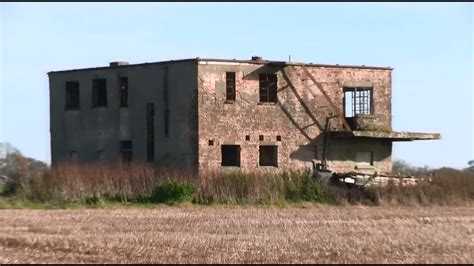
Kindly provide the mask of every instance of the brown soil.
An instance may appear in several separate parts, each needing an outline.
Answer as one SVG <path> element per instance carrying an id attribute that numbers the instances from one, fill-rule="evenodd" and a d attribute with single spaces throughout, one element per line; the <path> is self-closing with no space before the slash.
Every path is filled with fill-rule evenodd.
<path id="1" fill-rule="evenodd" d="M 56 210 L 0 210 L 0 263 L 262 263 L 474 263 L 474 207 L 343 207 L 315 206 L 279 208 L 275 207 L 199 206 L 172 207 L 158 206 L 152 209 L 136 208 Z"/>

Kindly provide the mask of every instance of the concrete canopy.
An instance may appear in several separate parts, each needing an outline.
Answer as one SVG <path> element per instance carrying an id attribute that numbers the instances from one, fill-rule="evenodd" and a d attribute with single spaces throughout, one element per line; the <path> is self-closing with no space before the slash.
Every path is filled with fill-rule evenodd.
<path id="1" fill-rule="evenodd" d="M 393 131 L 389 132 L 375 131 L 335 131 L 330 133 L 332 138 L 366 138 L 381 139 L 395 141 L 403 141 L 426 140 L 436 140 L 441 138 L 441 135 L 438 133 L 431 133 L 409 132 L 397 132 Z"/>

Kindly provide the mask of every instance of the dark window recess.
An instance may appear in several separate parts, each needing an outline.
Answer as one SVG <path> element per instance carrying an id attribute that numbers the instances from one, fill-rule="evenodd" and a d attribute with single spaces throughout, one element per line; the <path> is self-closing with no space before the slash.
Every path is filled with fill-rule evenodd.
<path id="1" fill-rule="evenodd" d="M 169 135 L 169 111 L 167 108 L 164 113 L 164 129 L 165 137 L 168 137 Z"/>
<path id="2" fill-rule="evenodd" d="M 259 74 L 259 86 L 260 102 L 271 102 L 276 103 L 277 101 L 277 75 L 275 74 Z"/>
<path id="3" fill-rule="evenodd" d="M 93 82 L 93 107 L 107 107 L 107 94 L 106 83 L 106 79 L 94 79 Z"/>
<path id="4" fill-rule="evenodd" d="M 68 110 L 78 110 L 80 107 L 80 101 L 79 82 L 77 81 L 67 81 L 66 84 L 66 100 L 65 109 Z"/>
<path id="5" fill-rule="evenodd" d="M 221 148 L 222 157 L 222 161 L 221 165 L 224 166 L 235 166 L 240 167 L 240 146 L 238 145 L 222 145 Z"/>
<path id="6" fill-rule="evenodd" d="M 260 141 L 264 141 L 264 136 L 263 135 L 259 135 L 259 139 Z"/>
<path id="7" fill-rule="evenodd" d="M 164 72 L 164 87 L 163 91 L 164 107 L 164 113 L 163 111 L 164 119 L 164 127 L 163 125 L 164 133 L 165 137 L 169 137 L 169 90 L 169 78 L 168 80 L 169 72 L 169 68 L 165 65 Z"/>
<path id="8" fill-rule="evenodd" d="M 209 146 L 213 146 L 214 144 L 214 140 L 209 140 L 208 143 Z"/>
<path id="9" fill-rule="evenodd" d="M 373 152 L 357 152 L 356 155 L 356 162 L 360 164 L 370 165 L 373 166 Z"/>
<path id="10" fill-rule="evenodd" d="M 128 77 L 120 77 L 119 82 L 119 89 L 120 103 L 120 107 L 128 107 Z"/>
<path id="11" fill-rule="evenodd" d="M 98 150 L 97 153 L 97 159 L 100 161 L 105 161 L 105 151 L 103 150 Z"/>
<path id="12" fill-rule="evenodd" d="M 281 141 L 281 136 L 279 135 L 277 135 L 276 139 L 277 141 Z"/>
<path id="13" fill-rule="evenodd" d="M 69 157 L 71 161 L 77 161 L 78 159 L 78 155 L 77 151 L 70 151 L 69 153 Z"/>
<path id="14" fill-rule="evenodd" d="M 235 101 L 236 95 L 236 91 L 235 72 L 226 72 L 226 100 L 229 101 Z"/>
<path id="15" fill-rule="evenodd" d="M 153 103 L 147 103 L 146 110 L 146 121 L 147 141 L 147 161 L 149 162 L 153 162 L 155 158 L 155 152 L 154 145 L 155 147 L 154 134 L 155 134 L 154 129 L 154 118 L 155 114 L 154 105 Z"/>
<path id="16" fill-rule="evenodd" d="M 130 140 L 126 140 L 124 141 L 120 141 L 120 150 L 122 158 L 122 162 L 128 163 L 132 161 L 132 141 Z"/>
<path id="17" fill-rule="evenodd" d="M 246 135 L 245 138 L 246 141 L 250 141 L 250 135 Z"/>
<path id="18" fill-rule="evenodd" d="M 277 158 L 277 146 L 260 146 L 259 149 L 259 165 L 262 166 L 271 166 L 278 167 Z"/>
<path id="19" fill-rule="evenodd" d="M 356 87 L 354 88 L 344 88 L 344 111 L 345 117 L 353 117 L 359 114 L 372 114 L 372 88 L 362 87 Z"/>

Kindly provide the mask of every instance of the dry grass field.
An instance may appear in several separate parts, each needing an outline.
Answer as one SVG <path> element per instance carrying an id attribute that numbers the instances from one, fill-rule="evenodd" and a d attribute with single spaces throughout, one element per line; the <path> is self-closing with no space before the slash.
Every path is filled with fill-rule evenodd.
<path id="1" fill-rule="evenodd" d="M 59 210 L 0 210 L 0 263 L 263 263 L 470 263 L 474 263 L 474 207 L 346 207 L 316 206 L 286 207 L 190 206 L 177 207 L 159 206 L 155 208 L 77 209 Z"/>

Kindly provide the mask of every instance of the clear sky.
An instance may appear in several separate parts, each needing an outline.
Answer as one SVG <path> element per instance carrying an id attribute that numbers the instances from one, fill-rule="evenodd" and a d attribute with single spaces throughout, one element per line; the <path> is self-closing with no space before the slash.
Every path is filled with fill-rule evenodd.
<path id="1" fill-rule="evenodd" d="M 393 66 L 393 128 L 398 131 L 437 132 L 442 133 L 442 141 L 394 142 L 393 158 L 405 160 L 415 166 L 446 167 L 466 168 L 468 160 L 474 159 L 474 148 L 473 7 L 471 3 L 73 3 L 0 3 L 0 141 L 9 141 L 27 156 L 50 162 L 48 71 L 88 67 L 107 66 L 109 62 L 121 60 L 136 63 L 199 57 L 249 59 L 253 54 L 272 60 L 287 60 L 290 53 L 293 61 L 333 64 L 347 64 L 385 66 Z"/>

